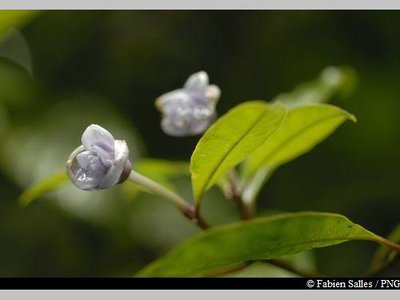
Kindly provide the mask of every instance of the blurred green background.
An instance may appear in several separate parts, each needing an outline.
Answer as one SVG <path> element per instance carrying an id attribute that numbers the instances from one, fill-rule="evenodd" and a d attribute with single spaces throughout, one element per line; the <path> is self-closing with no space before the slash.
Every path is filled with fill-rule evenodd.
<path id="1" fill-rule="evenodd" d="M 165 135 L 160 128 L 160 116 L 154 107 L 154 98 L 168 91 L 181 87 L 189 75 L 200 70 L 207 70 L 212 82 L 221 88 L 223 94 L 217 108 L 220 116 L 236 104 L 246 100 L 261 99 L 269 100 L 303 82 L 317 77 L 322 69 L 331 65 L 350 65 L 358 72 L 358 85 L 352 94 L 346 97 L 335 97 L 331 102 L 356 115 L 358 122 L 345 124 L 327 140 L 307 154 L 280 168 L 264 188 L 259 201 L 260 214 L 272 211 L 321 211 L 341 213 L 375 233 L 385 236 L 399 223 L 400 199 L 399 173 L 400 133 L 400 12 L 392 11 L 78 11 L 47 11 L 33 14 L 14 22 L 20 30 L 8 31 L 9 27 L 2 28 L 11 12 L 2 11 L 0 15 L 0 32 L 2 36 L 0 47 L 0 276 L 129 276 L 199 230 L 165 201 L 149 195 L 139 194 L 120 186 L 111 190 L 91 193 L 79 191 L 70 184 L 24 208 L 18 207 L 17 198 L 27 186 L 64 168 L 65 161 L 71 151 L 80 144 L 80 136 L 84 128 L 94 122 L 109 129 L 116 137 L 128 140 L 135 162 L 143 157 L 188 161 L 199 137 L 175 138 Z M 366 269 L 377 246 L 367 242 L 353 242 L 317 250 L 310 254 L 319 271 L 332 276 L 357 276 Z M 217 189 L 212 189 L 205 199 L 204 215 L 215 225 L 238 220 L 234 205 L 223 198 Z M 181 195 L 191 198 L 189 177 L 183 176 L 172 182 Z M 400 264 L 386 271 L 385 276 L 400 276 Z M 288 276 L 270 269 L 270 276 Z M 245 275 L 264 275 L 256 271 Z"/>

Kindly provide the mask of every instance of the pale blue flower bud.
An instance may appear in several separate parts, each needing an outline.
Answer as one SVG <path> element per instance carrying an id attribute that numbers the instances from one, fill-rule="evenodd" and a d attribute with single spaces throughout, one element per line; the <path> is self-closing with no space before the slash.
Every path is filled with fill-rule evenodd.
<path id="1" fill-rule="evenodd" d="M 111 133 L 98 125 L 92 124 L 84 131 L 81 139 L 82 145 L 77 148 L 70 156 L 66 164 L 68 177 L 79 189 L 88 190 L 106 189 L 126 180 L 130 174 L 132 165 L 128 158 L 129 154 L 129 150 L 125 141 L 121 140 L 115 140 Z"/>
<path id="2" fill-rule="evenodd" d="M 221 91 L 216 85 L 209 85 L 209 79 L 206 72 L 200 71 L 190 76 L 185 83 L 182 89 L 178 89 L 165 94 L 159 97 L 156 101 L 156 107 L 161 111 L 162 115 L 161 127 L 165 133 L 174 136 L 183 136 L 200 134 L 206 130 L 216 118 L 216 114 L 215 107 L 220 97 Z"/>

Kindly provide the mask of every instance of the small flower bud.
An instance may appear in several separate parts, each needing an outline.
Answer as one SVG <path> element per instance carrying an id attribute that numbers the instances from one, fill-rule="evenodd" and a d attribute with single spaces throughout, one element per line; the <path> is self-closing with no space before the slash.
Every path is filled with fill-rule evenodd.
<path id="1" fill-rule="evenodd" d="M 220 97 L 221 91 L 216 85 L 209 85 L 209 79 L 206 72 L 201 71 L 190 76 L 185 83 L 183 88 L 172 91 L 161 96 L 156 101 L 156 107 L 161 111 L 162 115 L 161 127 L 165 133 L 174 136 L 184 136 L 200 134 L 206 130 L 216 118 L 216 114 L 215 107 Z"/>
<path id="2" fill-rule="evenodd" d="M 132 165 L 128 158 L 129 154 L 129 150 L 125 141 L 121 140 L 115 140 L 111 133 L 98 125 L 92 124 L 84 131 L 81 139 L 82 145 L 73 151 L 66 163 L 67 171 L 67 175 L 74 185 L 83 190 L 89 190 L 106 189 L 124 181 L 129 177 Z"/>

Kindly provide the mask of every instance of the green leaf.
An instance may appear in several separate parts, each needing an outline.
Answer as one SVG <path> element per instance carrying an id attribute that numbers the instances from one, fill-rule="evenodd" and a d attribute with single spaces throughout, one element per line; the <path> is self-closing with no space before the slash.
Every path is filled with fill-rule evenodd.
<path id="1" fill-rule="evenodd" d="M 286 108 L 280 104 L 271 105 L 261 101 L 250 101 L 239 105 L 232 109 L 211 126 L 199 141 L 192 156 L 190 168 L 192 176 L 192 184 L 196 201 L 200 202 L 205 191 L 213 185 L 232 168 L 242 161 L 273 134 L 280 126 L 286 115 Z"/>
<path id="2" fill-rule="evenodd" d="M 371 264 L 368 272 L 369 274 L 373 274 L 380 271 L 384 269 L 395 261 L 395 259 L 399 257 L 399 252 L 394 251 L 385 247 L 381 246 L 382 247 L 379 247 L 375 254 Z M 400 224 L 388 235 L 387 239 L 396 243 L 400 243 Z"/>
<path id="3" fill-rule="evenodd" d="M 245 262 L 257 260 L 274 259 L 311 249 L 330 246 L 352 240 L 367 240 L 385 244 L 385 240 L 342 216 L 336 214 L 309 212 L 292 213 L 256 219 L 249 221 L 216 227 L 200 233 L 174 249 L 170 253 L 149 265 L 139 272 L 136 276 L 152 277 L 175 276 L 212 276 L 220 271 Z M 395 246 L 400 252 L 400 245 Z"/>
<path id="4" fill-rule="evenodd" d="M 292 108 L 308 104 L 324 103 L 329 101 L 335 94 L 347 94 L 353 90 L 357 80 L 356 72 L 351 67 L 338 67 L 330 66 L 323 70 L 318 78 L 308 82 L 302 83 L 290 92 L 279 95 L 272 101 L 276 102 L 280 102 Z"/>
<path id="5" fill-rule="evenodd" d="M 279 95 L 271 102 L 276 102 L 284 104 L 290 108 L 287 118 L 294 118 L 295 115 L 301 112 L 297 111 L 301 106 L 305 106 L 327 102 L 336 94 L 346 95 L 352 91 L 357 80 L 356 72 L 351 67 L 335 67 L 331 66 L 324 69 L 317 79 L 298 85 L 293 91 Z M 243 188 L 243 192 L 242 197 L 244 202 L 249 204 L 254 203 L 259 192 L 268 179 L 279 166 L 305 153 L 313 148 L 318 143 L 328 136 L 332 132 L 327 132 L 325 137 L 321 135 L 317 140 L 307 140 L 307 136 L 304 136 L 305 145 L 303 149 L 293 149 L 293 153 L 286 157 L 286 161 L 274 162 L 277 164 L 272 166 L 273 162 L 263 164 L 263 156 L 270 155 L 269 150 L 265 151 L 265 148 L 271 147 L 269 143 L 259 149 L 251 159 L 245 162 L 243 170 L 241 174 L 246 183 Z M 354 117 L 349 115 L 349 118 L 354 121 Z M 290 123 L 290 119 L 284 121 Z M 285 134 L 281 131 L 280 134 Z"/>
<path id="6" fill-rule="evenodd" d="M 0 10 L 0 37 L 10 29 L 16 27 L 18 28 L 22 26 L 38 13 L 40 13 L 38 11 L 18 10 Z"/>
<path id="7" fill-rule="evenodd" d="M 347 120 L 356 121 L 355 117 L 347 112 L 335 106 L 324 104 L 314 104 L 295 108 L 289 111 L 286 118 L 281 127 L 271 138 L 266 141 L 252 154 L 247 163 L 247 176 L 252 176 L 260 169 L 264 168 L 273 169 L 296 158 L 309 151 L 319 143 L 329 136 L 340 124 Z"/>
<path id="8" fill-rule="evenodd" d="M 28 205 L 45 194 L 57 188 L 62 184 L 68 182 L 68 178 L 65 171 L 62 171 L 48 178 L 39 181 L 26 189 L 21 195 L 18 200 L 19 204 L 22 206 L 26 206 Z"/>

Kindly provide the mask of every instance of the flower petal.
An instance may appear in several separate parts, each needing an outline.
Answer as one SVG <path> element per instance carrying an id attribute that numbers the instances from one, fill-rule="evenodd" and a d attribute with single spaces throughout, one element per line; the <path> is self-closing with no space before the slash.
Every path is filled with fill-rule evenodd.
<path id="1" fill-rule="evenodd" d="M 112 151 L 108 151 L 106 150 L 102 147 L 95 145 L 91 147 L 91 151 L 97 154 L 97 155 L 101 160 L 101 161 L 106 167 L 110 167 L 113 159 L 114 157 L 114 148 Z"/>
<path id="2" fill-rule="evenodd" d="M 101 176 L 91 171 L 85 170 L 80 168 L 76 174 L 76 178 L 73 182 L 76 186 L 83 190 L 87 190 L 88 191 L 92 190 L 96 190 L 101 179 Z"/>
<path id="3" fill-rule="evenodd" d="M 114 143 L 115 155 L 112 164 L 107 173 L 99 184 L 99 188 L 105 189 L 110 187 L 118 183 L 120 179 L 121 175 L 124 170 L 125 166 L 128 162 L 129 152 L 128 146 L 124 140 L 115 140 Z"/>
<path id="4" fill-rule="evenodd" d="M 113 149 L 114 145 L 114 137 L 107 130 L 100 126 L 95 124 L 91 124 L 93 125 L 88 126 L 82 135 L 81 141 L 86 150 L 91 150 L 91 147 L 98 144 L 99 143 L 103 143 Z"/>
<path id="5" fill-rule="evenodd" d="M 84 151 L 76 156 L 76 158 L 81 168 L 84 169 L 92 171 L 103 175 L 105 174 L 107 170 L 107 165 L 106 167 L 100 157 L 93 152 L 91 151 Z"/>
<path id="6" fill-rule="evenodd" d="M 197 95 L 204 95 L 209 82 L 209 79 L 207 73 L 203 71 L 201 71 L 191 75 L 187 80 L 184 85 L 184 89 L 188 91 L 190 93 Z"/>
<path id="7" fill-rule="evenodd" d="M 88 169 L 91 164 L 93 160 L 93 155 L 91 151 L 84 151 L 80 153 L 76 156 L 76 158 L 81 168 L 86 169 Z M 99 160 L 99 158 L 96 159 Z"/>
<path id="8" fill-rule="evenodd" d="M 177 124 L 174 119 L 168 118 L 163 118 L 161 122 L 161 126 L 163 131 L 167 134 L 171 136 L 182 137 L 180 136 L 185 136 L 190 134 L 190 128 L 186 126 L 187 127 L 180 125 L 182 124 Z"/>
<path id="9" fill-rule="evenodd" d="M 176 107 L 181 106 L 185 106 L 190 105 L 191 101 L 191 97 L 190 96 L 185 90 L 181 89 L 177 89 L 177 90 L 172 91 L 162 95 L 156 100 L 156 107 L 163 113 L 167 113 L 172 110 Z"/>
<path id="10" fill-rule="evenodd" d="M 91 164 L 93 156 L 91 151 L 85 151 L 84 146 L 80 146 L 74 150 L 68 159 L 66 164 L 67 174 L 70 180 L 74 185 L 83 190 L 92 190 L 96 189 L 101 179 L 104 175 L 105 168 L 102 166 L 103 172 L 96 172 L 86 169 L 91 167 Z"/>
<path id="11" fill-rule="evenodd" d="M 219 87 L 215 85 L 209 85 L 207 88 L 205 96 L 206 96 L 209 105 L 215 106 L 219 99 L 221 94 L 221 91 Z"/>
<path id="12" fill-rule="evenodd" d="M 210 125 L 212 120 L 212 118 L 208 117 L 210 118 L 198 120 L 200 119 L 194 119 L 191 124 L 191 135 L 195 135 L 203 133 Z"/>

